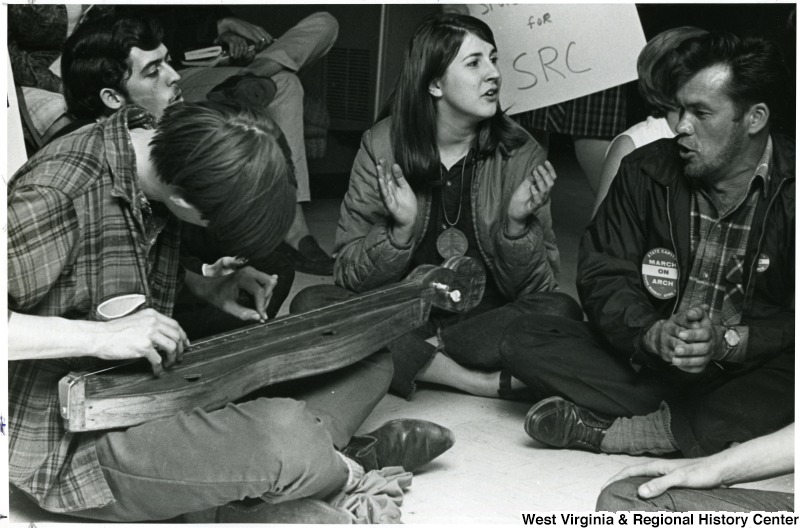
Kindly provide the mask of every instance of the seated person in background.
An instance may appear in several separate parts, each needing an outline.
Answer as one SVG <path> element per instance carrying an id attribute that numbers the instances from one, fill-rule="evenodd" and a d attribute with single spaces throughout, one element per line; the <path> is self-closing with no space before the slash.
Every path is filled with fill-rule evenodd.
<path id="1" fill-rule="evenodd" d="M 612 478 L 598 497 L 596 511 L 723 511 L 732 512 L 769 511 L 794 511 L 794 493 L 727 487 L 736 484 L 755 481 L 791 473 L 794 469 L 794 423 L 774 433 L 745 442 L 713 455 L 697 459 L 659 460 L 626 468 Z"/>
<path id="2" fill-rule="evenodd" d="M 301 204 L 310 200 L 309 178 L 304 137 L 304 90 L 296 74 L 305 67 L 326 55 L 338 37 L 338 23 L 329 13 L 321 12 L 309 15 L 279 37 L 274 38 L 263 28 L 233 16 L 228 8 L 221 6 L 160 6 L 121 6 L 120 13 L 155 17 L 164 29 L 164 43 L 175 60 L 187 51 L 219 44 L 228 50 L 232 60 L 231 66 L 177 68 L 182 78 L 178 82 L 186 101 L 202 101 L 216 89 L 222 89 L 231 98 L 238 99 L 241 104 L 250 104 L 263 108 L 282 130 L 289 144 L 298 185 L 296 217 L 281 250 L 286 252 L 298 271 L 318 275 L 332 275 L 333 259 L 323 251 L 309 232 Z M 259 82 L 267 80 L 268 85 Z"/>
<path id="3" fill-rule="evenodd" d="M 611 453 L 650 454 L 680 453 L 687 458 L 711 454 L 785 426 L 794 419 L 794 398 L 795 266 L 795 141 L 771 132 L 771 124 L 780 114 L 787 96 L 786 69 L 777 45 L 764 39 L 742 39 L 724 32 L 686 39 L 676 50 L 670 77 L 680 118 L 676 126 L 677 138 L 656 141 L 626 156 L 603 204 L 581 240 L 576 283 L 589 324 L 553 317 L 521 317 L 509 325 L 502 352 L 506 366 L 543 400 L 530 408 L 524 429 L 534 439 L 549 446 Z"/>
<path id="4" fill-rule="evenodd" d="M 611 143 L 606 153 L 600 177 L 598 190 L 592 214 L 593 217 L 606 195 L 620 164 L 621 160 L 635 149 L 662 138 L 671 138 L 675 136 L 674 130 L 679 118 L 675 102 L 663 92 L 669 81 L 663 77 L 669 70 L 668 59 L 672 50 L 685 39 L 704 34 L 705 30 L 692 27 L 679 27 L 664 31 L 650 40 L 641 51 L 637 60 L 638 88 L 642 97 L 650 108 L 651 115 L 645 121 L 638 123 L 615 138 Z"/>
<path id="5" fill-rule="evenodd" d="M 67 434 L 60 417 L 58 381 L 71 370 L 105 366 L 109 360 L 147 358 L 156 374 L 180 360 L 190 341 L 170 314 L 180 280 L 199 297 L 241 317 L 263 319 L 272 284 L 267 276 L 246 266 L 227 276 L 210 278 L 179 269 L 180 221 L 206 226 L 213 233 L 226 231 L 224 251 L 245 258 L 279 244 L 292 220 L 295 192 L 288 179 L 289 163 L 277 140 L 280 131 L 262 114 L 221 105 L 178 103 L 167 108 L 159 122 L 140 107 L 127 106 L 94 126 L 85 127 L 44 147 L 15 174 L 8 187 L 8 270 L 9 408 L 10 412 L 9 481 L 48 511 L 105 521 L 155 521 L 210 509 L 208 517 L 219 522 L 270 522 L 276 513 L 268 504 L 311 498 L 333 501 L 301 500 L 276 508 L 284 522 L 324 522 L 375 521 L 385 516 L 395 518 L 410 476 L 400 470 L 363 472 L 408 460 L 407 470 L 422 464 L 452 444 L 451 432 L 428 422 L 412 421 L 413 431 L 397 421 L 359 441 L 358 461 L 342 455 L 355 431 L 385 393 L 391 376 L 391 359 L 381 351 L 349 367 L 309 379 L 294 399 L 257 397 L 208 412 L 199 409 L 124 429 Z M 102 317 L 103 302 L 130 294 L 141 296 L 140 311 L 109 320 Z M 255 298 L 255 310 L 237 306 L 240 292 Z M 379 496 L 351 495 L 360 486 Z M 127 72 L 128 83 L 135 83 L 139 72 Z M 255 506 L 235 502 L 245 498 L 256 499 Z"/>
<path id="6" fill-rule="evenodd" d="M 167 62 L 169 52 L 162 42 L 161 29 L 155 19 L 127 17 L 103 17 L 85 23 L 72 34 L 65 44 L 62 62 L 65 95 L 70 112 L 91 122 L 111 115 L 126 104 L 135 104 L 144 108 L 158 119 L 168 106 L 183 98 L 178 82 L 180 77 Z M 181 231 L 184 266 L 199 274 L 209 274 L 208 265 L 222 258 L 229 262 L 233 256 L 224 252 L 225 237 L 240 226 L 230 226 L 214 235 L 201 226 L 186 223 Z M 242 321 L 223 312 L 183 291 L 177 303 L 175 316 L 192 339 L 199 333 L 219 333 L 243 325 Z M 251 252 L 248 263 L 252 267 L 274 276 L 274 288 L 266 311 L 267 317 L 274 318 L 289 293 L 295 276 L 292 263 L 272 246 L 264 246 Z M 278 143 L 289 153 L 283 135 L 278 131 Z M 265 206 L 263 214 L 276 214 L 280 209 L 271 210 Z M 235 269 L 239 264 L 232 262 L 228 268 Z M 290 170 L 290 181 L 294 186 L 294 179 Z"/>
<path id="7" fill-rule="evenodd" d="M 8 49 L 15 85 L 20 87 L 30 120 L 24 122 L 26 139 L 33 151 L 45 143 L 57 132 L 71 122 L 63 96 L 59 60 L 64 42 L 79 24 L 90 18 L 110 13 L 113 9 L 109 6 L 46 4 L 27 3 L 23 4 L 9 4 L 8 9 Z"/>
<path id="8" fill-rule="evenodd" d="M 399 80 L 383 118 L 364 134 L 341 211 L 336 240 L 335 286 L 315 286 L 300 292 L 291 305 L 295 313 L 402 280 L 410 271 L 423 264 L 441 264 L 446 258 L 465 255 L 476 259 L 487 268 L 487 287 L 481 303 L 468 314 L 454 315 L 432 312 L 428 326 L 390 344 L 394 365 L 393 391 L 410 399 L 417 380 L 438 383 L 484 397 L 509 397 L 516 382 L 502 372 L 497 342 L 501 329 L 514 315 L 531 312 L 583 317 L 576 302 L 558 289 L 559 255 L 552 227 L 549 195 L 557 176 L 540 146 L 500 110 L 499 95 L 501 84 L 493 35 L 485 23 L 468 15 L 444 14 L 429 18 L 416 31 L 409 44 Z M 425 340 L 438 335 L 438 347 Z"/>

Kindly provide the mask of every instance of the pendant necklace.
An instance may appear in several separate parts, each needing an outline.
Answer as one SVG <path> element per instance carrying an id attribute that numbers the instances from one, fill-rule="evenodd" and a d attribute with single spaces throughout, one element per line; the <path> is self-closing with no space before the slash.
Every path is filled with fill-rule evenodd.
<path id="1" fill-rule="evenodd" d="M 459 202 L 457 214 L 455 220 L 451 223 L 448 217 L 444 197 L 444 187 L 445 183 L 442 169 L 440 164 L 441 197 L 443 216 L 448 227 L 437 237 L 436 243 L 437 251 L 445 260 L 454 256 L 461 256 L 465 255 L 468 245 L 468 241 L 466 235 L 459 229 L 455 227 L 461 217 L 464 180 L 464 173 L 467 162 L 467 158 L 465 158 L 462 166 L 460 188 L 458 198 Z"/>

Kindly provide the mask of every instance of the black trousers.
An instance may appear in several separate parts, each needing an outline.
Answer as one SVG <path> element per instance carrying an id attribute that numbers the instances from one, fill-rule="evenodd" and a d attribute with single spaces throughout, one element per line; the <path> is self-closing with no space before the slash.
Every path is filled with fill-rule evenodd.
<path id="1" fill-rule="evenodd" d="M 732 442 L 742 442 L 774 431 L 794 421 L 794 350 L 790 349 L 756 367 L 746 370 L 723 370 L 715 365 L 709 366 L 703 374 L 691 375 L 667 366 L 663 370 L 643 369 L 638 372 L 627 362 L 609 353 L 585 323 L 559 317 L 532 315 L 522 315 L 508 325 L 500 349 L 504 366 L 516 377 L 528 385 L 539 399 L 554 396 L 560 396 L 599 413 L 621 417 L 647 414 L 657 410 L 662 400 L 669 405 L 671 416 L 671 431 L 683 455 L 687 457 L 705 456 L 726 449 Z"/>
<path id="2" fill-rule="evenodd" d="M 503 365 L 500 354 L 500 344 L 508 324 L 522 314 L 556 314 L 577 319 L 582 318 L 582 313 L 576 301 L 563 292 L 541 292 L 509 303 L 496 292 L 490 292 L 483 297 L 480 304 L 467 313 L 460 314 L 446 313 L 433 310 L 427 324 L 395 340 L 386 347 L 392 354 L 394 370 L 390 391 L 409 400 L 416 390 L 415 380 L 421 370 L 428 365 L 437 351 L 437 347 L 425 342 L 428 338 L 438 335 L 442 351 L 460 364 L 470 368 L 486 370 L 503 370 Z M 355 293 L 333 285 L 314 285 L 299 292 L 291 302 L 290 311 L 294 314 L 301 313 L 354 297 Z M 498 386 L 498 393 L 502 398 L 519 398 L 514 391 Z"/>

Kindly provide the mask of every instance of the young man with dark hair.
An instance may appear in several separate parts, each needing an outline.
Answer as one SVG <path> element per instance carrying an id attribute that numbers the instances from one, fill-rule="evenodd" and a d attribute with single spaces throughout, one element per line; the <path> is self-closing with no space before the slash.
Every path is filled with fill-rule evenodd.
<path id="1" fill-rule="evenodd" d="M 208 412 L 199 409 L 124 429 L 68 434 L 62 424 L 58 399 L 58 381 L 72 370 L 105 366 L 109 360 L 147 358 L 156 374 L 180 360 L 190 343 L 182 327 L 170 316 L 180 281 L 198 297 L 243 320 L 263 320 L 273 284 L 270 277 L 247 266 L 222 277 L 205 277 L 187 270 L 184 277 L 178 260 L 181 221 L 225 231 L 230 252 L 245 257 L 278 244 L 292 219 L 294 189 L 288 181 L 288 164 L 273 123 L 261 115 L 221 105 L 183 103 L 168 107 L 156 127 L 154 117 L 138 107 L 126 107 L 92 127 L 85 127 L 46 146 L 17 172 L 8 187 L 9 408 L 10 412 L 9 481 L 49 511 L 106 521 L 162 520 L 206 510 L 200 520 L 224 522 L 287 522 L 350 522 L 354 515 L 317 498 L 341 504 L 365 481 L 383 483 L 393 500 L 377 501 L 371 513 L 400 516 L 396 505 L 411 476 L 401 471 L 363 472 L 403 462 L 410 471 L 452 446 L 450 431 L 423 421 L 395 421 L 358 440 L 355 458 L 344 457 L 352 436 L 386 391 L 392 374 L 390 356 L 380 352 L 344 369 L 313 378 L 291 399 L 258 397 Z M 239 305 L 239 293 L 250 294 L 255 308 Z M 108 306 L 133 299 L 124 309 L 108 311 Z M 239 502 L 243 497 L 259 499 L 254 506 Z M 287 503 L 275 509 L 264 503 Z"/>
<path id="2" fill-rule="evenodd" d="M 762 39 L 741 39 L 726 33 L 712 33 L 684 41 L 675 51 L 674 90 L 680 114 L 676 139 L 657 140 L 624 158 L 609 193 L 581 241 L 577 284 L 589 325 L 549 317 L 515 323 L 505 341 L 503 356 L 511 373 L 531 373 L 522 379 L 542 400 L 531 408 L 524 423 L 528 435 L 549 446 L 609 453 L 707 455 L 786 426 L 794 417 L 795 142 L 770 131 L 789 82 L 777 47 Z"/>
<path id="3" fill-rule="evenodd" d="M 91 121 L 110 115 L 127 103 L 134 103 L 146 109 L 158 119 L 166 107 L 182 97 L 176 81 L 181 77 L 167 64 L 168 54 L 166 47 L 162 43 L 163 31 L 154 19 L 116 18 L 109 15 L 88 22 L 77 28 L 65 44 L 62 56 L 62 68 L 63 89 L 69 112 L 78 120 Z"/>

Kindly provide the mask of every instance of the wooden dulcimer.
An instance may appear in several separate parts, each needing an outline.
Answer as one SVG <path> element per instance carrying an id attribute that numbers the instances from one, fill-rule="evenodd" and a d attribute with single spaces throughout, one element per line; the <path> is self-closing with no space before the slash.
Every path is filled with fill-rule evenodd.
<path id="1" fill-rule="evenodd" d="M 278 318 L 263 324 L 256 324 L 196 341 L 184 354 L 183 361 L 155 378 L 147 361 L 137 360 L 114 364 L 101 370 L 72 372 L 58 383 L 61 413 L 67 431 L 76 432 L 126 427 L 198 408 L 213 411 L 259 388 L 283 381 L 307 377 L 341 368 L 363 359 L 392 341 L 425 323 L 432 306 L 456 312 L 468 311 L 479 303 L 484 291 L 485 277 L 482 265 L 473 259 L 465 257 L 452 257 L 440 267 L 429 265 L 419 266 L 404 281 L 363 294 L 342 302 L 301 314 Z"/>

